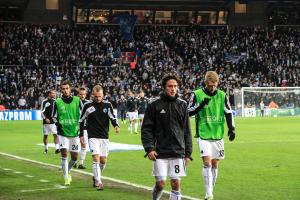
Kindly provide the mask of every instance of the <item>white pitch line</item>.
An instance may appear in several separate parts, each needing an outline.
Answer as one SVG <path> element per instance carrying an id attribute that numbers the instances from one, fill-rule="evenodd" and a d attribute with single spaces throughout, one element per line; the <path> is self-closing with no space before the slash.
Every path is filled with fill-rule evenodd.
<path id="1" fill-rule="evenodd" d="M 44 188 L 38 189 L 24 190 L 20 190 L 20 192 L 24 193 L 25 192 L 29 192 L 42 191 L 53 190 L 60 189 L 64 189 L 69 187 L 58 185 L 54 185 L 54 187 L 52 188 Z"/>
<path id="2" fill-rule="evenodd" d="M 41 182 L 45 183 L 49 182 L 49 180 L 41 179 L 38 181 Z"/>
<path id="3" fill-rule="evenodd" d="M 18 156 L 10 154 L 4 153 L 5 152 L 0 152 L 0 156 L 1 155 L 25 161 L 38 164 L 45 166 L 48 166 L 60 169 L 61 167 L 62 166 L 46 163 L 44 163 L 39 161 L 33 160 Z M 121 180 L 109 177 L 102 176 L 101 178 L 105 180 L 107 180 L 118 183 L 122 184 L 126 184 L 126 185 L 138 188 L 143 189 L 150 191 L 154 188 L 146 186 L 133 183 L 126 181 Z M 94 174 L 76 169 L 72 169 L 72 171 L 74 171 L 78 173 L 87 175 L 92 176 Z M 189 200 L 201 200 L 201 199 L 189 196 L 183 195 L 181 197 Z M 164 191 L 164 193 L 169 194 L 171 193 L 168 191 Z M 39 190 L 43 190 L 45 189 L 41 189 Z"/>
<path id="4" fill-rule="evenodd" d="M 24 172 L 17 171 L 13 171 L 13 173 L 18 174 L 22 174 Z"/>

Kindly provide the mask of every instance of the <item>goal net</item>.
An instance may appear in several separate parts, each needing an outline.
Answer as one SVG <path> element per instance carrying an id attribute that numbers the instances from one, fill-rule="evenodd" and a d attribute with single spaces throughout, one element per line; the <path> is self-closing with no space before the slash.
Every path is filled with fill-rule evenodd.
<path id="1" fill-rule="evenodd" d="M 300 87 L 244 87 L 240 90 L 234 90 L 235 100 L 235 106 L 236 114 L 245 117 L 274 116 L 272 117 L 283 116 L 300 116 Z"/>

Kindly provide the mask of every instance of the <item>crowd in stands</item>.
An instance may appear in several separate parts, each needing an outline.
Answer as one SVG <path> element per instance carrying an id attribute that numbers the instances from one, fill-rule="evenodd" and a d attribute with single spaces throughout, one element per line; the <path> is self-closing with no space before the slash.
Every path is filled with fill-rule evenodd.
<path id="1" fill-rule="evenodd" d="M 24 109 L 39 108 L 41 102 L 46 91 L 53 88 L 59 90 L 58 84 L 60 80 L 71 80 L 75 88 L 80 86 L 84 86 L 90 89 L 96 84 L 100 84 L 104 87 L 107 98 L 115 102 L 129 90 L 138 92 L 143 89 L 148 97 L 154 89 L 160 87 L 160 81 L 164 73 L 176 70 L 182 80 L 180 91 L 183 98 L 188 100 L 192 91 L 202 85 L 204 73 L 208 70 L 216 70 L 221 76 L 220 88 L 229 94 L 231 102 L 234 106 L 234 90 L 246 86 L 253 87 L 260 86 L 264 87 L 283 86 L 300 86 L 300 28 L 293 28 L 277 29 L 262 27 L 214 27 L 188 26 L 135 26 L 134 41 L 123 41 L 117 26 L 98 26 L 78 25 L 74 27 L 63 25 L 44 25 L 12 24 L 0 23 L 0 104 L 4 104 L 7 109 Z M 135 51 L 138 58 L 136 69 L 132 69 L 122 63 L 121 52 L 130 52 Z"/>

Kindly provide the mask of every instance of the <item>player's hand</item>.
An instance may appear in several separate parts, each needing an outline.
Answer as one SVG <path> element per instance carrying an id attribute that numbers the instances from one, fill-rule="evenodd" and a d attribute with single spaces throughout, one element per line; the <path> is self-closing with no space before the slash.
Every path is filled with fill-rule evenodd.
<path id="1" fill-rule="evenodd" d="M 81 136 L 80 139 L 80 143 L 83 144 L 84 144 L 84 136 Z"/>
<path id="2" fill-rule="evenodd" d="M 157 156 L 158 155 L 156 151 L 152 151 L 148 153 L 148 158 L 151 160 L 155 161 Z"/>
<path id="3" fill-rule="evenodd" d="M 191 159 L 188 157 L 183 158 L 185 159 L 185 165 L 186 167 L 189 163 L 190 161 L 191 163 Z"/>
<path id="4" fill-rule="evenodd" d="M 211 99 L 209 98 L 204 98 L 202 102 L 203 105 L 208 105 L 208 104 Z"/>
<path id="5" fill-rule="evenodd" d="M 228 136 L 230 141 L 233 141 L 235 138 L 235 134 L 234 130 L 228 130 Z"/>
<path id="6" fill-rule="evenodd" d="M 46 117 L 45 122 L 48 124 L 50 124 L 50 120 L 47 118 Z"/>
<path id="7" fill-rule="evenodd" d="M 120 127 L 116 126 L 115 128 L 115 132 L 118 134 L 120 131 Z"/>

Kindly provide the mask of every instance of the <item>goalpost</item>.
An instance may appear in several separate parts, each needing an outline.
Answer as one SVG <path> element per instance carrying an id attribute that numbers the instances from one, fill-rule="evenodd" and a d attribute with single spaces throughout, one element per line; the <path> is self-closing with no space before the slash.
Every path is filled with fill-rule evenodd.
<path id="1" fill-rule="evenodd" d="M 235 94 L 235 98 L 236 112 L 240 115 L 244 117 L 271 116 L 275 117 L 280 116 L 300 116 L 300 87 L 243 87 L 240 91 L 240 95 L 236 90 Z"/>

